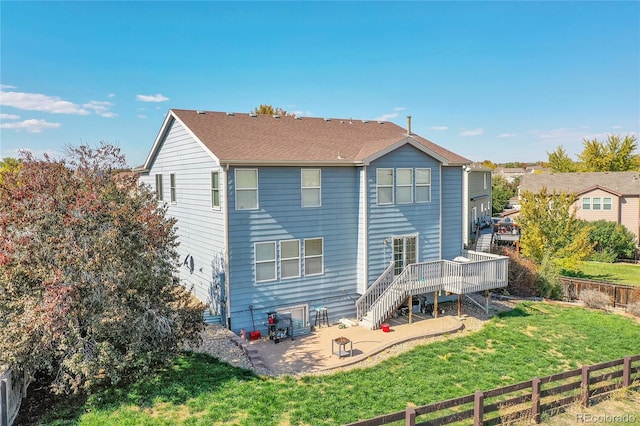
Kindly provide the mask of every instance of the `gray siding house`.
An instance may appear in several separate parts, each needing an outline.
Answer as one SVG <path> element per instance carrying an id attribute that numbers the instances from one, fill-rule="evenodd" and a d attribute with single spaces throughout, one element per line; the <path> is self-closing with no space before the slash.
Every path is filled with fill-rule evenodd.
<path id="1" fill-rule="evenodd" d="M 168 204 L 168 213 L 176 218 L 181 264 L 179 271 L 181 282 L 233 331 L 265 330 L 269 312 L 288 312 L 292 316 L 295 333 L 305 333 L 313 323 L 316 308 L 327 307 L 330 322 L 355 317 L 360 308 L 370 311 L 373 298 L 356 308 L 356 304 L 382 275 L 399 276 L 408 265 L 454 258 L 462 253 L 463 229 L 463 166 L 470 161 L 390 122 L 264 115 L 170 109 L 144 165 L 137 170 L 143 183 L 155 189 L 159 201 Z M 389 315 L 387 306 L 378 316 Z M 368 326 L 379 326 L 379 318 Z M 397 308 L 398 300 L 389 302 Z"/>

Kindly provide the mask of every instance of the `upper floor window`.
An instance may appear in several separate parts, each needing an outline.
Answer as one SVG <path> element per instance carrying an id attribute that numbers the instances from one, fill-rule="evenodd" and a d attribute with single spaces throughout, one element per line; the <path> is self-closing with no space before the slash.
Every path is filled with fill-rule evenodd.
<path id="1" fill-rule="evenodd" d="M 292 278 L 300 276 L 300 244 L 299 240 L 285 240 L 280 242 L 280 262 L 281 278 Z"/>
<path id="2" fill-rule="evenodd" d="M 590 210 L 591 208 L 591 201 L 590 197 L 583 197 L 582 200 L 582 209 L 585 210 Z"/>
<path id="3" fill-rule="evenodd" d="M 592 200 L 592 210 L 600 210 L 601 208 L 601 198 L 599 197 L 594 197 Z"/>
<path id="4" fill-rule="evenodd" d="M 258 209 L 258 169 L 235 169 L 236 207 L 237 210 L 250 209 Z"/>
<path id="5" fill-rule="evenodd" d="M 255 276 L 256 282 L 271 281 L 276 279 L 276 242 L 263 242 L 261 243 L 255 243 L 254 247 L 255 269 Z"/>
<path id="6" fill-rule="evenodd" d="M 377 204 L 393 204 L 394 200 L 393 194 L 394 176 L 394 170 L 390 168 L 381 168 L 377 170 Z"/>
<path id="7" fill-rule="evenodd" d="M 402 168 L 397 170 L 397 203 L 413 203 L 413 169 L 409 168 Z"/>
<path id="8" fill-rule="evenodd" d="M 220 200 L 219 177 L 219 172 L 213 171 L 211 174 L 211 207 L 214 209 L 220 209 Z"/>
<path id="9" fill-rule="evenodd" d="M 155 177 L 155 187 L 156 197 L 158 201 L 162 201 L 163 199 L 162 177 L 162 174 L 156 174 Z"/>
<path id="10" fill-rule="evenodd" d="M 612 210 L 612 198 L 608 197 L 604 198 L 603 199 L 603 210 Z"/>
<path id="11" fill-rule="evenodd" d="M 416 188 L 415 201 L 419 203 L 422 202 L 431 202 L 431 169 L 425 168 L 416 168 L 415 171 Z"/>
<path id="12" fill-rule="evenodd" d="M 171 173 L 170 176 L 170 199 L 171 203 L 176 203 L 176 177 L 175 173 Z"/>
<path id="13" fill-rule="evenodd" d="M 304 275 L 315 275 L 323 273 L 323 238 L 316 238 L 312 239 L 304 239 Z"/>
<path id="14" fill-rule="evenodd" d="M 321 206 L 321 169 L 301 169 L 302 204 L 302 207 L 317 207 Z"/>
<path id="15" fill-rule="evenodd" d="M 483 173 L 483 188 L 486 190 L 488 187 L 487 183 L 488 179 L 488 173 Z"/>

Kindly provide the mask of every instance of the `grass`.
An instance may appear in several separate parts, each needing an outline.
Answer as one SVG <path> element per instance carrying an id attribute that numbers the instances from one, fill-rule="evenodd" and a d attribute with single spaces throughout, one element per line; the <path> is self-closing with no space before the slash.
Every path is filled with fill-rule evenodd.
<path id="1" fill-rule="evenodd" d="M 599 262 L 581 262 L 579 272 L 574 276 L 582 278 L 604 281 L 620 284 L 640 286 L 640 265 L 636 264 L 616 263 L 612 264 Z"/>
<path id="2" fill-rule="evenodd" d="M 408 404 L 422 405 L 522 381 L 535 376 L 544 376 L 637 353 L 640 339 L 640 325 L 632 319 L 610 313 L 532 302 L 520 304 L 516 309 L 494 318 L 481 331 L 421 346 L 367 369 L 355 369 L 330 375 L 311 375 L 300 378 L 287 377 L 269 378 L 256 376 L 245 370 L 235 368 L 204 355 L 185 353 L 160 373 L 127 387 L 106 390 L 92 396 L 81 405 L 58 405 L 44 420 L 45 424 L 118 425 L 166 425 L 173 424 L 196 425 L 329 425 L 342 424 L 404 409 Z"/>

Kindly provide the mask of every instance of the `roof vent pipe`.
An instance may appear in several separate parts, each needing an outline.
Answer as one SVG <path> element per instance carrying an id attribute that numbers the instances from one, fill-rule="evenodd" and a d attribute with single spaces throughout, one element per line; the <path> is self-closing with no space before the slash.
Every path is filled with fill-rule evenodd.
<path id="1" fill-rule="evenodd" d="M 409 135 L 413 134 L 411 132 L 411 115 L 407 116 L 407 134 Z"/>

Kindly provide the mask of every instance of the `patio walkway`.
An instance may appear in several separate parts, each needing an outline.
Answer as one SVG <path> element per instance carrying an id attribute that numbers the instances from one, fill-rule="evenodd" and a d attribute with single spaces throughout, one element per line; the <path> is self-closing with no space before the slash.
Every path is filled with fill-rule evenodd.
<path id="1" fill-rule="evenodd" d="M 401 317 L 388 321 L 391 331 L 371 330 L 358 326 L 341 328 L 337 325 L 319 328 L 307 335 L 283 339 L 277 344 L 267 338 L 253 341 L 243 342 L 246 351 L 255 367 L 264 367 L 276 374 L 291 374 L 321 372 L 361 363 L 361 367 L 368 367 L 369 358 L 403 342 L 457 332 L 464 327 L 465 315 L 460 319 L 456 316 L 449 315 L 436 318 L 421 314 L 413 313 L 413 324 L 408 324 L 408 317 Z M 344 336 L 353 343 L 353 355 L 340 357 L 332 353 L 332 340 Z M 346 349 L 350 349 L 348 343 Z"/>

